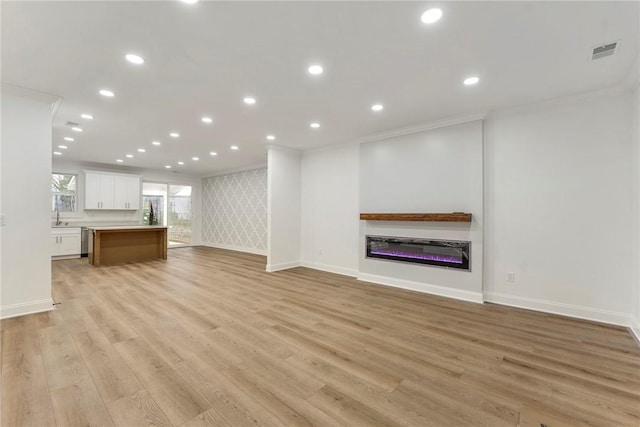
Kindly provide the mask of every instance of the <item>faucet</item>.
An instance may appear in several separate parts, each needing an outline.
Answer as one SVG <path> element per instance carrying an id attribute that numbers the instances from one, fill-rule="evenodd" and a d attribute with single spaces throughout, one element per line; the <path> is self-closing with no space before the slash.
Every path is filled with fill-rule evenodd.
<path id="1" fill-rule="evenodd" d="M 56 211 L 56 220 L 55 225 L 57 226 L 61 225 L 59 210 L 57 208 Z"/>

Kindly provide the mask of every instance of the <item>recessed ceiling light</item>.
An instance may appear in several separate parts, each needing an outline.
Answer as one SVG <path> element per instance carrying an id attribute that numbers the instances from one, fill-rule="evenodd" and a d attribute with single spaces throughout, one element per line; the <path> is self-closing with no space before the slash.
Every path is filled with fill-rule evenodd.
<path id="1" fill-rule="evenodd" d="M 135 157 L 131 154 L 126 154 L 126 157 L 128 158 L 132 158 Z"/>
<path id="2" fill-rule="evenodd" d="M 382 111 L 384 108 L 385 107 L 381 104 L 375 104 L 371 106 L 371 108 L 372 110 L 377 112 L 378 111 Z"/>
<path id="3" fill-rule="evenodd" d="M 63 149 L 67 150 L 65 149 L 69 148 L 65 145 L 59 145 L 58 148 Z"/>
<path id="4" fill-rule="evenodd" d="M 197 157 L 192 157 L 193 162 L 194 161 L 198 161 L 200 159 Z"/>
<path id="5" fill-rule="evenodd" d="M 190 4 L 194 4 L 198 2 L 198 0 L 180 0 L 184 3 Z"/>
<path id="6" fill-rule="evenodd" d="M 213 119 L 210 117 L 205 117 L 207 116 L 203 117 L 202 116 L 201 120 L 203 123 L 207 123 L 208 124 L 212 123 Z"/>
<path id="7" fill-rule="evenodd" d="M 268 140 L 274 140 L 276 139 L 274 135 L 267 135 L 266 138 Z"/>
<path id="8" fill-rule="evenodd" d="M 465 79 L 463 83 L 468 86 L 471 85 L 477 84 L 479 82 L 479 78 L 475 76 L 473 76 Z"/>
<path id="9" fill-rule="evenodd" d="M 140 56 L 135 54 L 127 54 L 125 57 L 127 61 L 134 64 L 139 65 L 144 63 L 144 59 Z"/>
<path id="10" fill-rule="evenodd" d="M 152 141 L 152 144 L 156 146 L 160 146 L 162 144 L 158 141 Z"/>
<path id="11" fill-rule="evenodd" d="M 171 165 L 165 165 L 165 168 L 170 169 L 171 169 Z"/>
<path id="12" fill-rule="evenodd" d="M 177 134 L 179 133 L 174 132 L 170 133 L 170 136 L 174 138 L 177 138 L 181 135 Z"/>
<path id="13" fill-rule="evenodd" d="M 81 116 L 84 120 L 85 119 L 91 120 L 95 118 L 90 114 L 83 113 L 85 114 L 81 114 Z"/>
<path id="14" fill-rule="evenodd" d="M 115 96 L 114 92 L 111 91 L 106 89 L 102 89 L 98 92 L 103 96 L 108 97 L 113 97 Z"/>
<path id="15" fill-rule="evenodd" d="M 245 97 L 243 100 L 244 103 L 250 105 L 252 105 L 256 103 L 256 102 L 255 98 L 251 97 Z"/>
<path id="16" fill-rule="evenodd" d="M 64 140 L 69 141 L 74 141 L 74 138 L 70 137 L 64 137 Z"/>
<path id="17" fill-rule="evenodd" d="M 54 155 L 62 155 L 62 153 L 57 151 L 53 152 Z"/>
<path id="18" fill-rule="evenodd" d="M 217 156 L 217 152 L 210 152 L 210 155 L 213 156 Z"/>
<path id="19" fill-rule="evenodd" d="M 320 127 L 320 124 L 316 122 L 312 123 L 311 122 L 310 127 L 316 129 Z"/>
<path id="20" fill-rule="evenodd" d="M 184 165 L 184 162 L 183 161 L 179 161 L 178 164 L 179 165 Z"/>
<path id="21" fill-rule="evenodd" d="M 234 145 L 230 146 L 230 149 L 233 150 L 238 150 L 239 148 L 238 146 Z"/>
<path id="22" fill-rule="evenodd" d="M 433 8 L 424 12 L 421 17 L 422 22 L 426 24 L 431 24 L 436 22 L 441 19 L 441 18 L 443 14 L 442 10 L 438 8 Z"/>
<path id="23" fill-rule="evenodd" d="M 79 127 L 72 127 L 71 129 L 76 132 L 83 132 L 83 129 Z"/>
<path id="24" fill-rule="evenodd" d="M 146 149 L 142 148 L 137 149 L 137 151 L 141 153 L 147 152 L 146 151 Z"/>
<path id="25" fill-rule="evenodd" d="M 312 65 L 308 68 L 308 72 L 313 75 L 318 75 L 323 73 L 323 67 L 320 65 Z"/>
<path id="26" fill-rule="evenodd" d="M 123 163 L 123 159 L 116 159 L 116 162 L 121 163 Z"/>

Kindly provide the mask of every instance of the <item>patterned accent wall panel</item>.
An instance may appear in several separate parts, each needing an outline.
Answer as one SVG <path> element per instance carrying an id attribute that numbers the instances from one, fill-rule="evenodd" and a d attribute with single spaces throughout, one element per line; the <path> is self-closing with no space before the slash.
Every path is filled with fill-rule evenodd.
<path id="1" fill-rule="evenodd" d="M 203 198 L 202 237 L 204 243 L 216 244 L 239 249 L 267 250 L 267 168 L 258 169 L 203 179 Z"/>

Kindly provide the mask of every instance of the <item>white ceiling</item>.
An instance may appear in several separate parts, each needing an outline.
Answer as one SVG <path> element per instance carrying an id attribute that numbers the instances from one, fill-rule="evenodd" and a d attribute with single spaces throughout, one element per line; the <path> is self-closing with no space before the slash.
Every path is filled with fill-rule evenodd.
<path id="1" fill-rule="evenodd" d="M 158 2 L 1 2 L 2 38 L 2 81 L 61 96 L 63 101 L 54 120 L 54 148 L 64 143 L 63 159 L 115 164 L 117 158 L 125 159 L 125 165 L 162 170 L 167 163 L 186 173 L 202 175 L 266 163 L 266 134 L 274 133 L 277 144 L 302 149 L 347 142 L 373 134 L 450 117 L 513 106 L 614 85 L 625 79 L 638 56 L 639 2 L 204 2 L 189 5 L 178 1 Z M 591 63 L 590 52 L 594 46 L 620 39 L 616 55 Z M 445 11 L 440 21 L 430 26 L 420 23 L 421 12 L 436 5 Z M 139 67 L 126 62 L 123 56 L 131 51 L 144 57 L 146 62 Z M 306 70 L 313 62 L 325 66 L 322 76 L 310 76 Z M 462 86 L 463 78 L 477 74 L 481 83 L 472 87 Z M 65 121 L 79 122 L 85 131 L 80 134 L 71 131 Z M 108 100 L 97 93 L 103 87 L 115 91 L 116 97 Z M 247 106 L 241 100 L 249 94 L 257 98 L 257 105 Z M 369 107 L 378 101 L 386 109 L 376 114 Z M 214 118 L 214 124 L 206 125 L 199 120 L 204 114 Z M 85 112 L 95 115 L 91 122 L 79 118 Z M 313 120 L 323 125 L 316 131 L 308 126 Z M 182 136 L 176 140 L 168 136 L 173 130 Z M 75 142 L 63 142 L 64 135 L 75 137 Z M 162 141 L 161 147 L 151 146 L 152 139 Z M 233 143 L 241 147 L 234 153 L 229 148 Z"/>

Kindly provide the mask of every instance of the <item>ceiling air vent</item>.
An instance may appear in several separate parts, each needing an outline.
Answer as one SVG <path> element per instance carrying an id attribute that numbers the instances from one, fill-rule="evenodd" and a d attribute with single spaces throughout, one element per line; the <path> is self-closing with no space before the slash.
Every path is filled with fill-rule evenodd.
<path id="1" fill-rule="evenodd" d="M 68 126 L 74 127 L 79 126 L 79 124 L 71 121 L 67 121 L 66 124 Z"/>
<path id="2" fill-rule="evenodd" d="M 593 48 L 592 55 L 592 60 L 600 59 L 606 57 L 613 55 L 615 52 L 618 42 L 613 42 Z"/>

